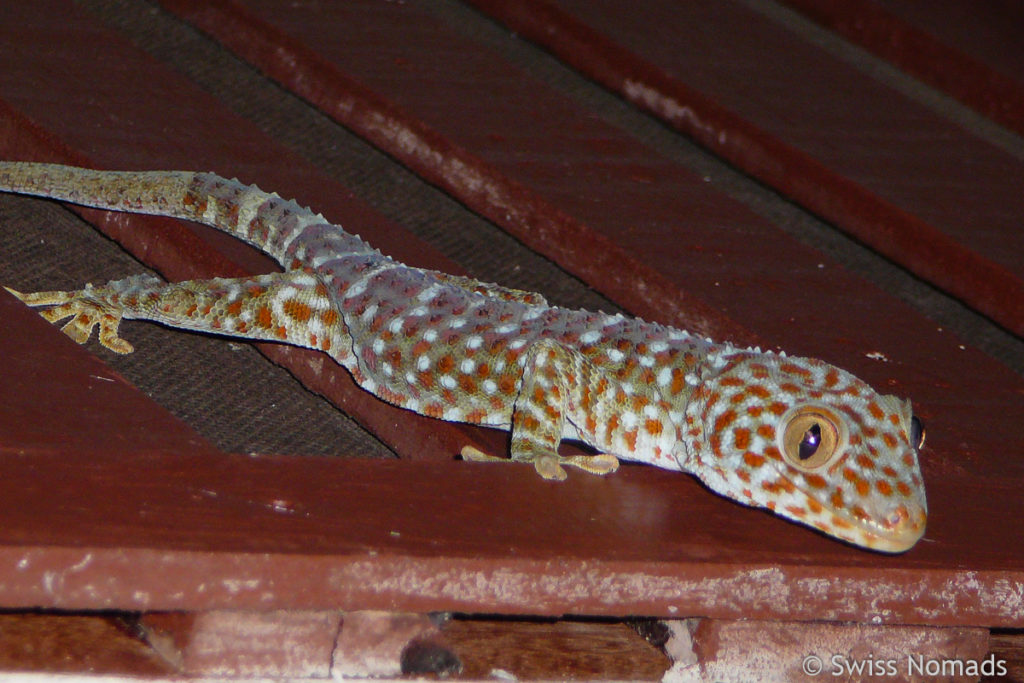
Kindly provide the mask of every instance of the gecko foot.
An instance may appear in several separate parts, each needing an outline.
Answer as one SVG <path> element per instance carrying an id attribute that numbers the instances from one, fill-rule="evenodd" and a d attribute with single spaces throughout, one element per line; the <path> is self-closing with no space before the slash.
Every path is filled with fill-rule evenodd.
<path id="1" fill-rule="evenodd" d="M 30 293 L 23 293 L 8 287 L 3 287 L 9 292 L 28 306 L 34 307 L 49 306 L 39 314 L 50 323 L 57 323 L 67 318 L 72 318 L 60 328 L 66 335 L 79 344 L 85 344 L 91 336 L 93 328 L 99 327 L 98 337 L 101 344 L 115 353 L 126 354 L 133 352 L 134 348 L 130 343 L 119 336 L 118 329 L 121 319 L 120 311 L 89 296 L 90 290 L 88 285 L 85 290 L 73 292 L 63 291 L 50 291 Z"/>
<path id="2" fill-rule="evenodd" d="M 602 453 L 591 456 L 578 455 L 574 456 L 561 456 L 556 453 L 538 452 L 524 458 L 511 459 L 488 455 L 473 447 L 467 445 L 461 450 L 461 455 L 464 460 L 478 462 L 532 462 L 539 475 L 548 480 L 561 481 L 567 479 L 567 474 L 563 466 L 572 466 L 592 474 L 603 475 L 611 473 L 618 469 L 619 461 L 614 455 Z"/>

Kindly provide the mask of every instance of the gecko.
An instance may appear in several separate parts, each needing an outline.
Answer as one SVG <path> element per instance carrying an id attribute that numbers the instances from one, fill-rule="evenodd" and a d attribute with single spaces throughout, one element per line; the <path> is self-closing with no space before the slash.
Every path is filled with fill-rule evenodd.
<path id="1" fill-rule="evenodd" d="M 387 402 L 430 417 L 510 430 L 510 458 L 465 447 L 463 460 L 530 463 L 545 480 L 565 480 L 567 466 L 595 474 L 612 474 L 624 459 L 694 475 L 710 490 L 746 505 L 760 507 L 853 545 L 888 553 L 908 551 L 924 534 L 928 509 L 918 460 L 925 433 L 908 400 L 882 394 L 850 373 L 819 360 L 717 342 L 683 330 L 627 316 L 552 306 L 539 294 L 398 263 L 319 214 L 270 192 L 210 173 L 169 171 L 105 171 L 31 162 L 0 162 L 0 190 L 111 210 L 176 217 L 208 225 L 241 239 L 273 257 L 284 270 L 255 276 L 166 283 L 152 275 L 138 275 L 75 291 L 9 292 L 54 324 L 67 320 L 61 330 L 82 345 L 96 332 L 101 345 L 121 355 L 134 347 L 118 333 L 121 319 L 150 320 L 173 327 L 250 339 L 288 343 L 321 351 L 346 368 L 359 386 Z M 581 441 L 596 452 L 591 455 L 560 455 L 562 440 Z"/>

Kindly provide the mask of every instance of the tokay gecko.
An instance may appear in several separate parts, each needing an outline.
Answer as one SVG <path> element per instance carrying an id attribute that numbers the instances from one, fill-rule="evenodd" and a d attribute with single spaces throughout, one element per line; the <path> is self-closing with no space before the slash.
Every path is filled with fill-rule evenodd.
<path id="1" fill-rule="evenodd" d="M 531 463 L 544 479 L 565 479 L 564 465 L 603 475 L 617 470 L 620 458 L 693 474 L 713 491 L 745 504 L 759 506 L 853 544 L 886 552 L 906 551 L 923 535 L 927 513 L 918 456 L 925 434 L 908 401 L 881 394 L 847 372 L 820 361 L 713 342 L 681 330 L 629 317 L 549 306 L 541 295 L 400 264 L 316 213 L 277 196 L 206 172 L 107 172 L 47 164 L 0 162 L 0 190 L 42 196 L 104 209 L 170 216 L 197 221 L 234 235 L 277 259 L 285 271 L 250 277 L 167 283 L 145 274 L 69 292 L 12 293 L 53 323 L 70 318 L 62 330 L 78 343 L 85 343 L 97 327 L 100 344 L 120 354 L 134 350 L 117 332 L 122 318 L 158 321 L 171 326 L 254 339 L 278 341 L 321 350 L 347 369 L 362 388 L 391 403 L 434 418 L 511 430 L 511 461 Z M 597 455 L 560 456 L 557 450 L 562 439 L 578 440 L 596 449 Z M 468 447 L 461 454 L 468 460 L 506 460 Z"/>

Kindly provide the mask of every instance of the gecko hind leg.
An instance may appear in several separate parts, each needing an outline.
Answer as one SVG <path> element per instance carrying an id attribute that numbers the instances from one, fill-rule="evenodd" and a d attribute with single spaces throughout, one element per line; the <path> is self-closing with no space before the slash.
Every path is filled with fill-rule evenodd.
<path id="1" fill-rule="evenodd" d="M 572 392 L 579 392 L 578 383 L 582 375 L 582 359 L 575 357 L 569 349 L 551 340 L 539 340 L 528 350 L 519 393 L 513 407 L 511 449 L 511 460 L 489 456 L 472 447 L 465 447 L 462 452 L 463 459 L 478 461 L 530 462 L 544 479 L 564 480 L 567 475 L 563 466 L 571 466 L 593 474 L 604 475 L 615 471 L 620 463 L 614 455 L 603 453 L 590 456 L 563 456 L 557 453 Z"/>
<path id="2" fill-rule="evenodd" d="M 49 307 L 39 313 L 53 323 L 71 317 L 61 330 L 79 344 L 85 344 L 98 325 L 101 345 L 122 355 L 132 351 L 132 345 L 118 335 L 121 319 L 149 320 L 180 328 L 258 340 L 280 341 L 325 351 L 341 362 L 348 358 L 351 341 L 333 310 L 327 291 L 315 277 L 301 270 L 231 279 L 222 278 L 166 283 L 151 275 L 134 276 L 97 287 L 89 285 L 78 291 L 55 291 L 26 294 L 9 290 L 28 306 Z"/>

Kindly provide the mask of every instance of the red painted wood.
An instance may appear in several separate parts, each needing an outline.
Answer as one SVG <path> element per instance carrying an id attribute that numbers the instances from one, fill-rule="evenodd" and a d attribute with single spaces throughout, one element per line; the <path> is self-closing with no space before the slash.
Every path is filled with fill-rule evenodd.
<path id="1" fill-rule="evenodd" d="M 1007 525 L 1018 509 L 1022 465 L 999 459 L 1017 443 L 1004 427 L 1020 420 L 1021 383 L 979 352 L 933 330 L 931 324 L 718 194 L 705 184 L 476 47 L 439 25 L 410 4 L 374 4 L 385 23 L 365 20 L 351 37 L 377 66 L 373 87 L 359 86 L 390 109 L 365 109 L 362 118 L 400 126 L 380 139 L 428 140 L 445 148 L 424 146 L 419 166 L 479 183 L 470 203 L 485 208 L 493 190 L 523 214 L 502 220 L 523 232 L 534 217 L 570 253 L 572 230 L 600 237 L 630 261 L 591 272 L 595 282 L 660 312 L 629 263 L 641 263 L 675 299 L 702 301 L 717 329 L 747 329 L 805 352 L 820 350 L 883 385 L 914 396 L 931 428 L 925 464 L 933 515 L 926 540 L 907 556 L 887 557 L 862 552 L 709 494 L 689 477 L 636 466 L 605 479 L 576 475 L 563 485 L 540 481 L 529 468 L 461 463 L 357 462 L 149 452 L 70 458 L 63 452 L 0 453 L 0 604 L 10 607 L 165 609 L 373 608 L 559 614 L 693 614 L 756 618 L 1021 625 L 1024 611 L 1012 590 L 1023 582 L 1021 548 L 1007 541 Z M 19 115 L 4 122 L 4 139 L 23 152 L 48 136 L 106 166 L 201 165 L 220 169 L 232 159 L 267 188 L 297 195 L 336 218 L 352 209 L 343 191 L 175 75 L 56 0 L 11 8 L 0 27 L 22 24 L 36 49 L 20 59 L 21 37 L 4 35 L 0 98 Z M 188 238 L 161 224 L 175 259 L 207 237 Z M 156 245 L 147 222 L 116 220 L 141 235 L 141 247 Z M 586 241 L 569 260 L 585 271 L 594 242 Z M 313 68 L 306 75 L 328 94 L 341 87 Z M 683 308 L 664 301 L 660 314 L 685 321 Z M 64 40 L 54 38 L 53 15 L 74 19 L 59 24 Z M 890 357 L 889 365 L 865 357 L 874 350 Z M 405 431 L 415 418 L 402 412 L 396 419 Z"/>
<path id="2" fill-rule="evenodd" d="M 391 223 L 316 168 L 267 137 L 256 126 L 238 117 L 176 72 L 151 59 L 65 1 L 42 2 L 0 7 L 0 40 L 5 68 L 0 71 L 0 125 L 5 129 L 4 158 L 60 161 L 102 168 L 215 170 L 228 177 L 238 177 L 315 207 L 331 219 L 373 237 L 374 244 L 400 259 L 424 267 L 459 272 L 461 268 L 402 228 Z M 326 396 L 407 457 L 453 458 L 466 443 L 476 443 L 483 450 L 501 452 L 506 440 L 497 432 L 441 423 L 387 405 L 358 388 L 345 370 L 318 353 L 268 344 L 261 347 L 271 359 L 287 367 L 312 389 Z M 277 265 L 236 239 L 182 221 L 90 211 L 81 212 L 140 259 L 172 280 L 235 276 L 272 270 Z M 55 37 L 54 16 L 67 16 L 69 23 Z M 58 84 L 42 90 L 39 83 Z M 55 107 L 54 97 L 67 104 Z"/>
<path id="3" fill-rule="evenodd" d="M 943 0 L 925 3 L 902 0 L 857 1 L 837 0 L 786 0 L 786 4 L 934 86 L 949 93 L 971 107 L 1020 134 L 1024 134 L 1024 53 L 1021 46 L 1020 31 L 1024 23 L 1024 8 L 1017 2 L 972 2 L 968 0 Z"/>
<path id="4" fill-rule="evenodd" d="M 474 4 L 649 111 L 892 259 L 958 297 L 1019 335 L 1024 331 L 1024 239 L 1015 219 L 1024 209 L 1020 180 L 1024 163 L 857 70 L 738 2 L 647 4 L 641 12 L 634 6 L 615 2 L 474 0 Z"/>
<path id="5" fill-rule="evenodd" d="M 63 453 L 34 453 L 29 456 L 0 455 L 4 476 L 0 483 L 0 603 L 6 607 L 151 610 L 270 609 L 371 609 L 521 613 L 738 617 L 764 619 L 1021 626 L 1024 606 L 1011 596 L 1024 579 L 1024 570 L 1000 527 L 975 528 L 950 513 L 914 552 L 893 557 L 863 552 L 704 492 L 692 479 L 650 467 L 628 467 L 613 478 L 573 475 L 567 483 L 540 482 L 529 468 L 483 464 L 170 454 L 109 455 L 69 458 Z M 966 510 L 982 499 L 1003 510 L 1018 494 L 1011 485 L 984 487 L 946 479 L 931 489 L 939 510 Z"/>

